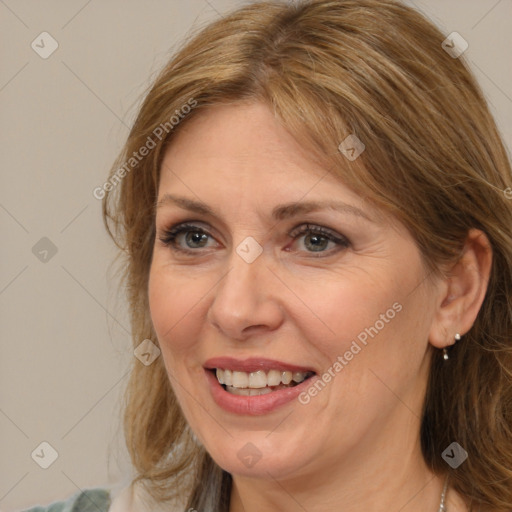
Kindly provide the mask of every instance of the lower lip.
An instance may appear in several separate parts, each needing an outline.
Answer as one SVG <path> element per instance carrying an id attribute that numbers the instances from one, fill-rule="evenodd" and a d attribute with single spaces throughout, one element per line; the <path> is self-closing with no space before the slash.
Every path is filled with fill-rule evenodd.
<path id="1" fill-rule="evenodd" d="M 300 393 L 310 386 L 315 376 L 309 378 L 297 385 L 292 387 L 257 396 L 243 396 L 230 393 L 224 389 L 212 371 L 205 370 L 207 380 L 214 400 L 218 406 L 227 411 L 241 415 L 259 416 L 273 411 L 279 407 L 296 399 Z"/>

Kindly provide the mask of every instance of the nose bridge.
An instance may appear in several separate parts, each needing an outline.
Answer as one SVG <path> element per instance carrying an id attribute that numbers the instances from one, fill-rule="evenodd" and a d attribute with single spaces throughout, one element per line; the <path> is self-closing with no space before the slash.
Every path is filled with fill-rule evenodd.
<path id="1" fill-rule="evenodd" d="M 234 339 L 242 339 L 249 328 L 257 326 L 261 329 L 273 329 L 280 323 L 280 308 L 271 291 L 272 287 L 268 286 L 268 279 L 277 279 L 267 267 L 267 259 L 262 247 L 251 237 L 247 237 L 238 246 L 234 246 L 229 261 L 229 267 L 227 272 L 219 282 L 211 305 L 208 313 L 209 321 L 227 337 Z"/>

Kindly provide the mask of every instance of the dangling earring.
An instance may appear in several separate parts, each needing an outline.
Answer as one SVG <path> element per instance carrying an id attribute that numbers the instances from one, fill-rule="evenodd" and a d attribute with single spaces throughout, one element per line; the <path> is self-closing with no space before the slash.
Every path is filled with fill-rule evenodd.
<path id="1" fill-rule="evenodd" d="M 444 360 L 448 360 L 449 358 L 448 351 L 446 347 L 444 348 L 443 349 L 443 358 Z M 461 339 L 461 335 L 458 333 L 456 333 L 455 336 L 455 342 L 459 341 Z"/>

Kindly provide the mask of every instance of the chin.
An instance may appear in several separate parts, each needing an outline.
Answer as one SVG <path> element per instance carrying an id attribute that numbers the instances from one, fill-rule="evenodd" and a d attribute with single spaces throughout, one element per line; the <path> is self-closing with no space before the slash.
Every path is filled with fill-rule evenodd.
<path id="1" fill-rule="evenodd" d="M 272 440 L 272 434 L 267 431 L 259 431 L 255 432 L 244 432 L 242 437 L 233 438 L 226 436 L 224 442 L 212 441 L 211 446 L 207 445 L 205 447 L 213 459 L 221 468 L 229 473 L 246 477 L 267 479 L 271 478 L 282 479 L 296 474 L 298 469 L 304 470 L 310 459 L 303 451 L 298 456 L 297 447 L 305 442 L 299 443 L 289 440 L 288 446 L 283 446 L 282 439 L 277 436 Z"/>

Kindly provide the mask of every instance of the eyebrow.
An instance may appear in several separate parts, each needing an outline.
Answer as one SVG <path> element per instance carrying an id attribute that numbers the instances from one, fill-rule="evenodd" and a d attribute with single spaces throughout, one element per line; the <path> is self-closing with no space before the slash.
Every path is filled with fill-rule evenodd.
<path id="1" fill-rule="evenodd" d="M 271 215 L 272 220 L 280 221 L 302 214 L 328 209 L 362 218 L 370 222 L 375 223 L 376 221 L 370 217 L 367 213 L 353 205 L 338 201 L 311 201 L 305 202 L 301 201 L 299 202 L 291 202 L 279 205 L 273 208 Z M 165 194 L 156 204 L 157 209 L 169 204 L 173 204 L 183 209 L 205 215 L 216 216 L 215 211 L 205 203 L 191 199 L 186 197 L 169 194 Z"/>

